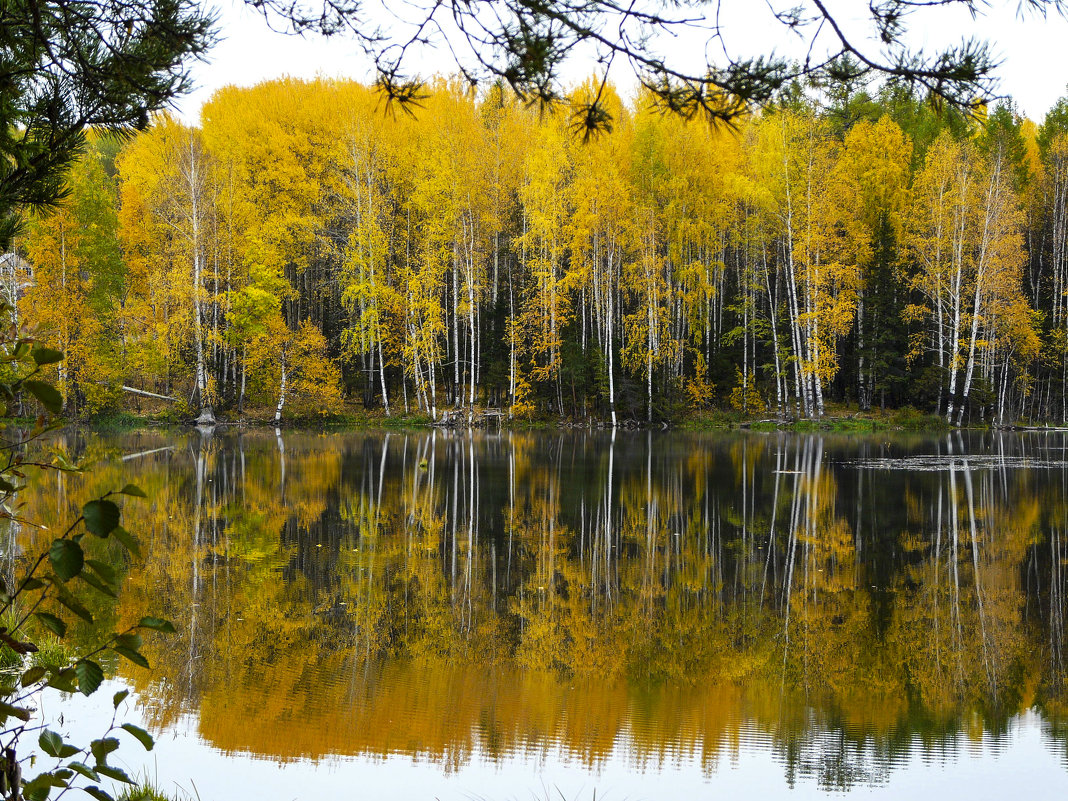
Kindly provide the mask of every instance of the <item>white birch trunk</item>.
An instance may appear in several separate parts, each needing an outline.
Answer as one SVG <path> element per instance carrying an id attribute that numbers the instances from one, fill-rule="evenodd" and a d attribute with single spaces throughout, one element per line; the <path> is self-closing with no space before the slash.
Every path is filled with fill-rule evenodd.
<path id="1" fill-rule="evenodd" d="M 286 398 L 287 380 L 287 355 L 284 347 L 281 354 L 281 372 L 279 398 L 274 418 L 276 426 L 279 424 Z"/>
<path id="2" fill-rule="evenodd" d="M 378 345 L 380 385 L 385 414 L 388 418 L 391 414 L 385 376 L 385 363 L 382 344 L 381 328 L 379 327 Z"/>

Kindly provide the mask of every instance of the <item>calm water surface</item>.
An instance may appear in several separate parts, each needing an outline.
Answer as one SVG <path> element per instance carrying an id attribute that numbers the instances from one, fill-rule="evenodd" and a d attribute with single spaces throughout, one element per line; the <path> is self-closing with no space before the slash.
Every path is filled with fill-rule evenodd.
<path id="1" fill-rule="evenodd" d="M 784 434 L 452 434 L 420 433 L 67 436 L 62 447 L 101 466 L 86 477 L 53 476 L 28 499 L 31 515 L 54 527 L 91 494 L 136 481 L 152 499 L 127 505 L 124 522 L 143 541 L 145 562 L 130 567 L 119 604 L 96 614 L 113 625 L 156 613 L 173 619 L 181 633 L 147 647 L 154 671 L 115 664 L 112 684 L 132 687 L 139 702 L 130 714 L 160 734 L 157 749 L 142 758 L 135 743 L 119 752 L 131 770 L 204 799 L 441 798 L 808 798 L 833 794 L 925 798 L 1068 798 L 1068 669 L 1065 661 L 1068 576 L 1068 439 L 1061 435 L 829 436 Z M 62 729 L 71 734 L 97 734 L 111 717 L 109 691 L 64 703 Z M 46 714 L 59 714 L 59 698 L 43 700 Z"/>

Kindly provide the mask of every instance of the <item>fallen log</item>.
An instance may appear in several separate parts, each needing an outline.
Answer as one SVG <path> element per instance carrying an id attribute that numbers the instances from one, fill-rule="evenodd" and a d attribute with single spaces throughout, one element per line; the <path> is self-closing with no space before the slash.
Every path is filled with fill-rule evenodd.
<path id="1" fill-rule="evenodd" d="M 132 387 L 123 385 L 121 390 L 139 396 L 170 401 L 173 402 L 178 402 L 179 399 L 174 397 L 150 392 Z"/>

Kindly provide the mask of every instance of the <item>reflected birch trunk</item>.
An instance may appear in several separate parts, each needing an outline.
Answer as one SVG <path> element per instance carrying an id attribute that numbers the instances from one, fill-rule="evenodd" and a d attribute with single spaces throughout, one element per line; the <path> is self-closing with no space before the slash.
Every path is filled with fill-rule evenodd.
<path id="1" fill-rule="evenodd" d="M 972 473 L 966 456 L 963 460 L 963 469 L 969 516 L 969 527 L 971 544 L 974 590 L 979 617 L 981 638 L 980 643 L 982 658 L 990 691 L 994 702 L 997 703 L 997 687 L 991 664 L 986 617 L 986 612 L 982 586 L 979 558 L 979 541 L 977 531 L 975 502 L 972 478 Z"/>

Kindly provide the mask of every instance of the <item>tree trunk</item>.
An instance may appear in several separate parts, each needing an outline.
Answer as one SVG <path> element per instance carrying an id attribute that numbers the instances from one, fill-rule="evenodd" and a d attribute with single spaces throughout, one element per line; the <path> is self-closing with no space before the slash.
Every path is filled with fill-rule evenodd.
<path id="1" fill-rule="evenodd" d="M 284 348 L 281 354 L 281 374 L 279 398 L 274 419 L 276 426 L 280 423 L 283 407 L 286 399 L 287 379 L 287 358 Z"/>
<path id="2" fill-rule="evenodd" d="M 391 416 L 389 401 L 385 377 L 385 364 L 382 346 L 381 331 L 379 327 L 378 348 L 380 384 L 385 413 L 387 417 Z"/>

